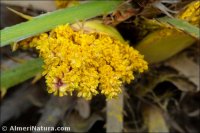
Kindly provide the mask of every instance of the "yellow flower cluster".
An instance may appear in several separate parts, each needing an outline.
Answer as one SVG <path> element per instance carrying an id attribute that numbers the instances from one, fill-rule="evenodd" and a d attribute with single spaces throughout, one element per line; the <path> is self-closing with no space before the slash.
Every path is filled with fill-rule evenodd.
<path id="1" fill-rule="evenodd" d="M 177 17 L 184 20 L 185 20 L 194 25 L 198 27 L 200 27 L 200 1 L 198 0 L 199 1 L 195 1 L 188 5 L 186 9 Z"/>
<path id="2" fill-rule="evenodd" d="M 122 83 L 130 83 L 134 78 L 133 72 L 139 72 L 141 73 L 148 69 L 147 62 L 143 60 L 143 56 L 139 54 L 139 52 L 133 48 L 129 46 L 127 42 L 122 42 L 103 33 L 91 32 L 87 33 L 83 31 L 75 31 L 68 25 L 63 25 L 56 28 L 48 33 L 44 33 L 36 37 L 30 38 L 32 39 L 22 41 L 21 44 L 29 43 L 29 46 L 34 47 L 39 51 L 39 55 L 44 59 L 44 70 L 43 74 L 45 75 L 48 92 L 57 95 L 61 96 L 70 94 L 70 95 L 74 94 L 78 96 L 87 99 L 91 99 L 95 95 L 99 93 L 103 94 L 109 99 L 117 96 L 121 92 L 121 88 Z"/>
<path id="3" fill-rule="evenodd" d="M 70 7 L 75 5 L 79 4 L 79 1 L 75 0 L 55 0 L 56 7 L 59 9 L 62 8 Z"/>

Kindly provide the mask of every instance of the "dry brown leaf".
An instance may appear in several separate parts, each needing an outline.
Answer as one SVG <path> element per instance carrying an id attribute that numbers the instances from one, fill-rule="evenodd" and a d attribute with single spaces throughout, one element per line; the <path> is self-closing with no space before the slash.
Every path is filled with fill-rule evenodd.
<path id="1" fill-rule="evenodd" d="M 200 88 L 199 81 L 199 77 L 200 75 L 199 68 L 198 64 L 197 64 L 187 57 L 186 54 L 182 53 L 183 54 L 180 54 L 174 57 L 165 63 L 167 65 L 177 70 L 178 72 L 186 77 L 193 83 L 197 86 L 197 91 L 199 91 L 200 90 L 199 86 Z"/>
<path id="2" fill-rule="evenodd" d="M 143 118 L 146 125 L 148 129 L 148 132 L 152 133 L 153 132 L 165 132 L 165 133 L 169 132 L 169 129 L 164 117 L 163 113 L 162 113 L 161 109 L 158 108 L 158 107 L 151 105 L 146 104 L 144 105 L 143 106 L 143 111 L 142 109 L 143 114 Z"/>
<path id="3" fill-rule="evenodd" d="M 103 118 L 97 114 L 93 114 L 89 117 L 86 119 L 84 119 L 81 117 L 76 113 L 73 113 L 71 114 L 65 118 L 64 125 L 70 126 L 71 131 L 76 132 L 86 132 L 94 125 L 96 121 L 103 120 Z"/>
<path id="4" fill-rule="evenodd" d="M 42 112 L 43 112 L 41 117 L 38 123 L 37 122 L 37 126 L 41 126 L 52 127 L 56 126 L 56 124 L 57 124 L 59 120 L 63 119 L 66 112 L 66 111 L 72 107 L 74 103 L 74 101 L 73 97 L 69 96 L 59 97 L 55 97 L 53 94 L 50 99 L 45 106 Z"/>
<path id="5" fill-rule="evenodd" d="M 88 118 L 90 114 L 90 101 L 86 100 L 82 98 L 78 98 L 77 101 L 76 107 L 75 108 L 79 113 L 82 118 Z"/>
<path id="6" fill-rule="evenodd" d="M 176 77 L 170 77 L 165 80 L 168 81 L 173 84 L 180 90 L 186 92 L 195 92 L 196 90 L 196 86 L 185 78 L 178 76 L 174 76 Z"/>
<path id="7" fill-rule="evenodd" d="M 34 7 L 32 8 L 42 10 L 49 11 L 54 11 L 56 8 L 54 1 L 35 1 L 29 0 L 25 1 L 19 0 L 11 0 L 7 1 L 9 0 L 3 0 L 5 1 L 1 1 L 1 3 L 9 5 L 12 5 L 24 7 Z"/>
<path id="8" fill-rule="evenodd" d="M 18 86 L 16 92 L 14 92 L 11 96 L 6 98 L 2 100 L 1 109 L 1 122 L 0 124 L 2 124 L 12 118 L 17 117 L 23 113 L 24 112 L 31 107 L 35 105 L 43 105 L 47 100 L 48 99 L 47 96 L 43 95 L 42 90 L 42 89 L 35 85 L 30 85 L 30 83 L 28 82 L 20 86 Z"/>

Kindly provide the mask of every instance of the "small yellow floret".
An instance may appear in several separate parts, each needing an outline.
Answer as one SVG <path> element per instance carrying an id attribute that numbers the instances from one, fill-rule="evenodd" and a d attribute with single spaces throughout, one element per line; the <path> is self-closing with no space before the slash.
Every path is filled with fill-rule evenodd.
<path id="1" fill-rule="evenodd" d="M 148 69 L 147 62 L 143 60 L 143 56 L 139 54 L 139 52 L 133 48 L 129 46 L 127 42 L 122 42 L 105 34 L 95 32 L 93 33 L 85 33 L 82 31 L 75 31 L 68 25 L 63 25 L 56 28 L 48 33 L 44 33 L 38 36 L 32 38 L 28 40 L 30 46 L 36 48 L 39 52 L 40 57 L 44 58 L 44 70 L 43 75 L 45 75 L 48 92 L 59 96 L 77 94 L 78 97 L 83 97 L 86 99 L 90 99 L 99 93 L 104 94 L 108 98 L 112 98 L 117 96 L 121 91 L 122 83 L 130 83 L 134 78 L 133 72 L 137 72 L 141 73 Z M 27 40 L 21 42 L 23 45 Z"/>
<path id="2" fill-rule="evenodd" d="M 200 1 L 198 0 L 199 1 L 195 1 L 188 5 L 184 11 L 180 14 L 179 14 L 178 18 L 185 20 L 194 25 L 198 27 L 200 27 Z"/>

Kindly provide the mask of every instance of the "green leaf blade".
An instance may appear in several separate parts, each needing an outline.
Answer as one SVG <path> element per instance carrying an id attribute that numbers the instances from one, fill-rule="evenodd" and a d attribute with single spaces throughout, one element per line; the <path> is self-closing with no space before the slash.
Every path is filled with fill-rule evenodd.
<path id="1" fill-rule="evenodd" d="M 14 86 L 20 83 L 22 83 L 22 82 L 31 78 L 37 74 L 42 72 L 43 68 L 42 70 L 42 66 L 43 62 L 42 59 L 38 58 L 39 59 L 35 59 L 27 61 L 26 62 L 19 65 L 13 68 L 6 70 L 1 73 L 1 89 L 6 89 Z"/>
<path id="2" fill-rule="evenodd" d="M 180 19 L 174 18 L 162 17 L 164 18 L 159 18 L 158 20 L 162 22 L 166 22 L 172 25 L 178 29 L 182 30 L 182 31 L 186 32 L 192 36 L 198 39 L 200 39 L 200 29 L 197 27 L 191 24 L 186 21 Z"/>
<path id="3" fill-rule="evenodd" d="M 8 45 L 10 43 L 22 40 L 31 36 L 36 35 L 40 33 L 48 31 L 54 28 L 58 25 L 69 23 L 73 23 L 78 21 L 83 20 L 89 19 L 96 16 L 101 15 L 112 12 L 121 2 L 122 1 L 93 1 L 87 3 L 72 7 L 64 9 L 61 9 L 53 12 L 38 16 L 31 20 L 11 27 L 8 27 L 0 31 L 1 33 L 1 47 Z"/>

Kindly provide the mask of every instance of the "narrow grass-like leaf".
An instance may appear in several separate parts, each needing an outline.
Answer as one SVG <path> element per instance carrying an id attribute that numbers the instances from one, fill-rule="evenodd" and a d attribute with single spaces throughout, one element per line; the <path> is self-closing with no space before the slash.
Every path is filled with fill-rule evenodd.
<path id="1" fill-rule="evenodd" d="M 99 15 L 103 15 L 111 12 L 122 2 L 117 0 L 115 1 L 92 1 L 84 4 L 80 4 L 80 5 L 64 9 L 62 9 L 52 12 L 41 15 L 29 21 L 10 27 L 4 29 L 0 31 L 1 33 L 1 47 L 2 47 L 9 44 L 10 43 L 22 40 L 29 37 L 40 33 L 45 32 L 59 25 L 67 23 L 73 23 L 81 20 L 85 20 Z"/>
<path id="2" fill-rule="evenodd" d="M 189 34 L 196 38 L 200 39 L 200 29 L 197 27 L 191 24 L 186 21 L 180 19 L 174 18 L 165 17 L 158 19 L 158 20 L 162 22 L 166 22 L 172 25 L 176 28 L 188 33 Z"/>
<path id="3" fill-rule="evenodd" d="M 34 18 L 34 17 L 24 14 L 11 8 L 7 7 L 7 9 L 19 16 L 27 20 L 30 20 Z"/>
<path id="4" fill-rule="evenodd" d="M 31 78 L 37 74 L 41 72 L 42 72 L 42 67 L 41 67 L 43 63 L 42 59 L 38 58 L 39 59 L 34 59 L 21 64 L 13 68 L 6 70 L 1 73 L 1 89 L 3 89 L 3 90 L 18 84 L 21 83 L 26 80 Z"/>

